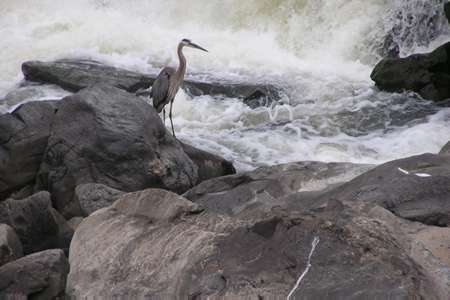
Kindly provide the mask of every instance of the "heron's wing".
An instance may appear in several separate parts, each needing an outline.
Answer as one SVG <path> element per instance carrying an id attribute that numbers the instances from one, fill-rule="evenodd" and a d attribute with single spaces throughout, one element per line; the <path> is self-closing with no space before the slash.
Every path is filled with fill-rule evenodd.
<path id="1" fill-rule="evenodd" d="M 161 71 L 155 80 L 152 86 L 151 95 L 153 99 L 153 104 L 154 108 L 158 111 L 158 113 L 162 111 L 163 107 L 167 104 L 167 97 L 169 89 L 170 77 L 175 73 L 175 69 L 170 67 L 164 67 Z"/>

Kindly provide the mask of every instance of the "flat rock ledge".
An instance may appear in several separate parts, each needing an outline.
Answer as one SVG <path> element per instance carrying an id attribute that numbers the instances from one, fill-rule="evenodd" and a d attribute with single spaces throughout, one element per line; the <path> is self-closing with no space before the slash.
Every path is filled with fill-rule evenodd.
<path id="1" fill-rule="evenodd" d="M 97 84 L 107 84 L 127 91 L 133 93 L 147 89 L 153 84 L 157 74 L 143 74 L 111 66 L 92 60 L 83 60 L 64 59 L 51 62 L 33 61 L 23 62 L 22 70 L 26 80 L 31 81 L 55 84 L 71 92 L 76 92 L 84 88 Z M 221 95 L 226 97 L 241 98 L 250 106 L 255 107 L 261 104 L 269 104 L 274 101 L 279 100 L 279 88 L 269 84 L 234 83 L 212 82 L 205 82 L 185 80 L 184 87 L 187 93 L 193 96 L 208 95 L 214 96 Z"/>

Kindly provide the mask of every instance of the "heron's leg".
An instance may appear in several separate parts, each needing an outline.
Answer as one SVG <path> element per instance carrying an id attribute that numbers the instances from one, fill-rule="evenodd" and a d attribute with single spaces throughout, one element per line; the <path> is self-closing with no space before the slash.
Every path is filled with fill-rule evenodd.
<path id="1" fill-rule="evenodd" d="M 176 138 L 175 134 L 174 129 L 172 118 L 172 113 L 173 99 L 170 103 L 170 108 L 169 117 L 171 124 L 173 136 Z"/>
<path id="2" fill-rule="evenodd" d="M 164 127 L 165 125 L 165 106 L 163 109 L 163 117 Z"/>

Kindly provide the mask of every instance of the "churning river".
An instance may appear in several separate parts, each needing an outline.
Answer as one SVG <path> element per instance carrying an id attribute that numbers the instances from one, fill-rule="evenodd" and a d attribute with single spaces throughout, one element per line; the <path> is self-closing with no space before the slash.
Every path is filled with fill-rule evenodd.
<path id="1" fill-rule="evenodd" d="M 449 26 L 442 12 L 442 1 L 435 0 L 138 0 L 0 0 L 0 99 L 18 86 L 23 78 L 20 71 L 21 63 L 27 60 L 51 60 L 59 58 L 90 58 L 140 72 L 156 73 L 165 64 L 177 65 L 176 47 L 179 39 L 188 38 L 209 50 L 208 54 L 190 49 L 184 50 L 188 60 L 188 77 L 205 80 L 269 83 L 281 87 L 283 92 L 281 104 L 251 109 L 238 99 L 204 96 L 192 98 L 180 90 L 174 105 L 174 122 L 178 137 L 196 146 L 233 160 L 238 169 L 245 170 L 262 165 L 307 160 L 377 163 L 425 152 L 437 152 L 450 138 L 450 108 L 441 108 L 412 94 L 394 94 L 377 91 L 369 76 L 375 64 L 389 49 L 397 48 L 401 56 L 428 51 L 450 39 Z M 35 100 L 60 98 L 68 93 L 48 85 Z M 0 100 L 0 110 L 4 112 L 13 109 L 4 101 Z"/>

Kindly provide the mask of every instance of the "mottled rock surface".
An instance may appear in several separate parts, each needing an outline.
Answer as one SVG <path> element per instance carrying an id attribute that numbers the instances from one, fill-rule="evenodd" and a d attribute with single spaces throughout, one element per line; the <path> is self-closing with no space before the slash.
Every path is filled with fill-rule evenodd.
<path id="1" fill-rule="evenodd" d="M 121 190 L 114 189 L 102 184 L 90 183 L 86 184 L 82 184 L 77 186 L 75 190 L 75 200 L 80 204 L 82 212 L 86 215 L 89 215 L 95 211 L 102 208 L 107 207 L 114 203 L 120 195 L 125 194 Z"/>
<path id="2" fill-rule="evenodd" d="M 148 187 L 158 187 L 178 192 L 184 192 L 195 184 L 198 178 L 196 166 L 184 152 L 180 144 L 168 133 L 156 111 L 144 101 L 122 90 L 107 85 L 98 85 L 83 90 L 60 101 L 58 110 L 55 117 L 44 158 L 39 173 L 38 188 L 51 191 L 54 206 L 66 217 L 82 214 L 79 204 L 74 199 L 75 186 L 85 183 L 101 183 L 116 189 L 126 191 L 142 190 Z"/>
<path id="3" fill-rule="evenodd" d="M 4 265 L 0 267 L 0 299 L 55 299 L 64 296 L 64 292 L 67 275 L 69 271 L 69 264 L 62 250 L 47 250 L 40 252 L 31 254 L 22 258 Z"/>
<path id="4" fill-rule="evenodd" d="M 57 101 L 42 101 L 38 102 L 32 102 L 24 104 L 11 113 L 0 115 L 0 200 L 8 197 L 11 193 L 28 185 L 33 185 L 45 150 L 50 133 L 50 129 L 53 118 L 58 105 Z"/>
<path id="5" fill-rule="evenodd" d="M 73 233 L 66 223 L 65 219 L 52 207 L 49 192 L 40 192 L 22 200 L 9 199 L 0 203 L 0 223 L 5 223 L 12 227 L 19 237 L 22 243 L 24 253 L 27 254 L 48 249 L 55 248 L 68 249 Z"/>
<path id="6" fill-rule="evenodd" d="M 302 280 L 300 287 L 293 291 L 294 297 L 310 299 L 326 297 L 332 299 L 389 298 L 415 298 L 442 299 L 449 291 L 445 277 L 437 278 L 408 255 L 407 247 L 411 246 L 411 241 L 394 221 L 405 222 L 379 207 L 388 217 L 372 210 L 378 206 L 366 207 L 362 205 L 351 207 L 331 199 L 318 210 L 314 209 L 298 212 L 275 206 L 267 211 L 255 210 L 244 218 L 232 217 L 202 210 L 198 205 L 170 192 L 158 190 L 146 190 L 140 192 L 123 195 L 114 205 L 98 211 L 84 220 L 77 230 L 71 245 L 69 262 L 71 266 L 66 293 L 77 298 L 88 297 L 112 297 L 187 298 L 204 299 L 208 297 L 251 298 L 286 297 L 293 289 L 296 282 L 305 269 L 315 238 L 320 240 L 311 255 L 311 267 Z"/>
<path id="7" fill-rule="evenodd" d="M 1 266 L 7 263 L 15 260 L 23 256 L 23 252 L 22 245 L 18 237 L 13 228 L 12 228 L 6 224 L 0 224 L 0 266 Z"/>

